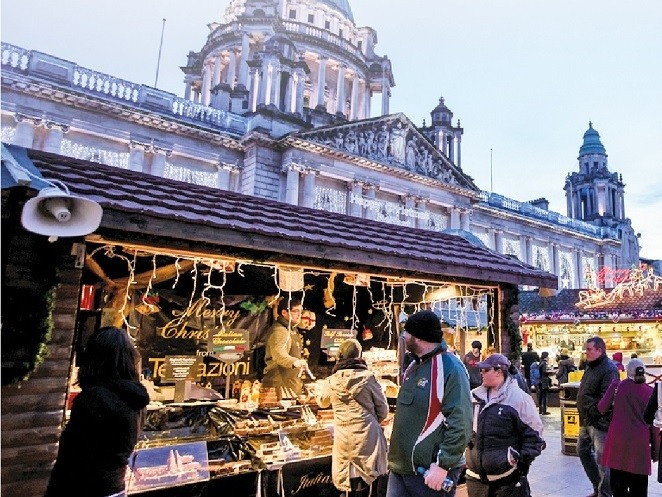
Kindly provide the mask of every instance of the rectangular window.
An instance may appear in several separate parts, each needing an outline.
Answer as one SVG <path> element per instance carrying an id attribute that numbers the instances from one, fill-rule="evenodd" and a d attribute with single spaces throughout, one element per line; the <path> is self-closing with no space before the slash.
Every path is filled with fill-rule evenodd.
<path id="1" fill-rule="evenodd" d="M 343 35 L 343 30 L 341 29 L 339 29 L 339 35 L 338 33 L 339 37 L 341 37 L 342 39 Z"/>
<path id="2" fill-rule="evenodd" d="M 314 24 L 314 14 L 308 14 L 308 22 L 312 24 Z"/>
<path id="3" fill-rule="evenodd" d="M 330 22 L 331 21 L 327 20 L 325 22 L 325 29 L 330 29 Z"/>
<path id="4" fill-rule="evenodd" d="M 289 18 L 292 19 L 296 19 L 296 11 L 295 9 L 291 9 L 289 12 Z"/>
<path id="5" fill-rule="evenodd" d="M 357 42 L 357 46 L 359 50 L 362 50 L 362 40 L 358 40 Z"/>

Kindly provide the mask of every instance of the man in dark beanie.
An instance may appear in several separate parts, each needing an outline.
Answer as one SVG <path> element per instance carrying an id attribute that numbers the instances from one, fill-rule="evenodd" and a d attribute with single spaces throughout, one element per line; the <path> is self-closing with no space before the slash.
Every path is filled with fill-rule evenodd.
<path id="1" fill-rule="evenodd" d="M 398 397 L 388 457 L 390 470 L 386 497 L 422 497 L 431 495 L 449 497 L 455 495 L 455 488 L 465 462 L 463 453 L 471 435 L 472 403 L 467 372 L 459 359 L 453 354 L 448 352 L 442 333 L 440 319 L 432 312 L 424 309 L 408 317 L 400 336 L 407 350 L 414 358 L 404 372 Z"/>
<path id="2" fill-rule="evenodd" d="M 469 374 L 470 386 L 472 390 L 482 384 L 482 378 L 479 369 L 477 366 L 481 359 L 481 355 L 482 343 L 476 339 L 471 345 L 473 349 L 464 356 L 463 362 Z"/>

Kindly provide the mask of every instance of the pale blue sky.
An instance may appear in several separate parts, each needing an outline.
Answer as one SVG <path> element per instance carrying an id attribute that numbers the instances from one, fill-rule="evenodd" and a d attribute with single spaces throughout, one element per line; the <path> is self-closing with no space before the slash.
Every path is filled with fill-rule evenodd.
<path id="1" fill-rule="evenodd" d="M 483 190 L 490 190 L 490 148 L 493 155 L 493 191 L 521 201 L 544 197 L 550 200 L 550 209 L 566 214 L 563 186 L 567 174 L 578 169 L 577 154 L 590 119 L 601 136 L 609 158 L 609 169 L 621 173 L 626 184 L 626 213 L 641 236 L 642 256 L 662 259 L 662 0 L 559 0 L 551 1 L 533 0 L 350 0 L 356 24 L 372 26 L 378 33 L 377 53 L 390 56 L 397 85 L 392 90 L 391 112 L 404 112 L 417 125 L 428 119 L 441 94 L 463 127 L 462 166 Z M 205 24 L 219 20 L 230 0 L 115 0 L 111 3 L 85 0 L 1 0 L 2 41 L 55 55 L 83 66 L 138 83 L 154 85 L 162 18 L 167 18 L 158 87 L 183 96 L 183 75 L 178 67 L 185 64 L 188 50 L 200 50 L 209 31 Z"/>

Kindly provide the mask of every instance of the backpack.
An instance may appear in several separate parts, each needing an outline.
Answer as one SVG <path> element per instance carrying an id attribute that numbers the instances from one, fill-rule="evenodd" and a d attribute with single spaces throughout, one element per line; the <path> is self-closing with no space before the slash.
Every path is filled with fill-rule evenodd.
<path id="1" fill-rule="evenodd" d="M 531 385 L 538 385 L 540 382 L 540 366 L 539 362 L 536 361 L 531 364 L 530 369 L 530 379 Z"/>

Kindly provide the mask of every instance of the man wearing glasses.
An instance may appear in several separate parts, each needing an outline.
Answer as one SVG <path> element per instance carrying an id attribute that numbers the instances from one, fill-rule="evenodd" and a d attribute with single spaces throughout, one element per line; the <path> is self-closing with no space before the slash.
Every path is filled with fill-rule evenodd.
<path id="1" fill-rule="evenodd" d="M 307 363 L 302 357 L 302 339 L 297 327 L 300 322 L 303 308 L 300 300 L 284 298 L 278 303 L 278 317 L 269 331 L 266 343 L 265 358 L 266 365 L 264 370 L 263 387 L 276 387 L 277 393 L 280 399 L 282 397 L 282 387 L 297 395 L 301 393 L 302 383 L 300 376 L 301 370 L 307 367 Z"/>
<path id="2" fill-rule="evenodd" d="M 611 407 L 602 415 L 596 407 L 612 381 L 619 378 L 619 374 L 615 364 L 606 356 L 606 345 L 602 338 L 595 336 L 587 340 L 584 347 L 587 359 L 587 365 L 581 380 L 577 398 L 577 406 L 579 414 L 580 430 L 577 443 L 577 452 L 585 472 L 593 486 L 594 490 L 588 497 L 611 497 L 609 468 L 602 465 L 602 456 L 608 429 L 612 415 Z"/>

